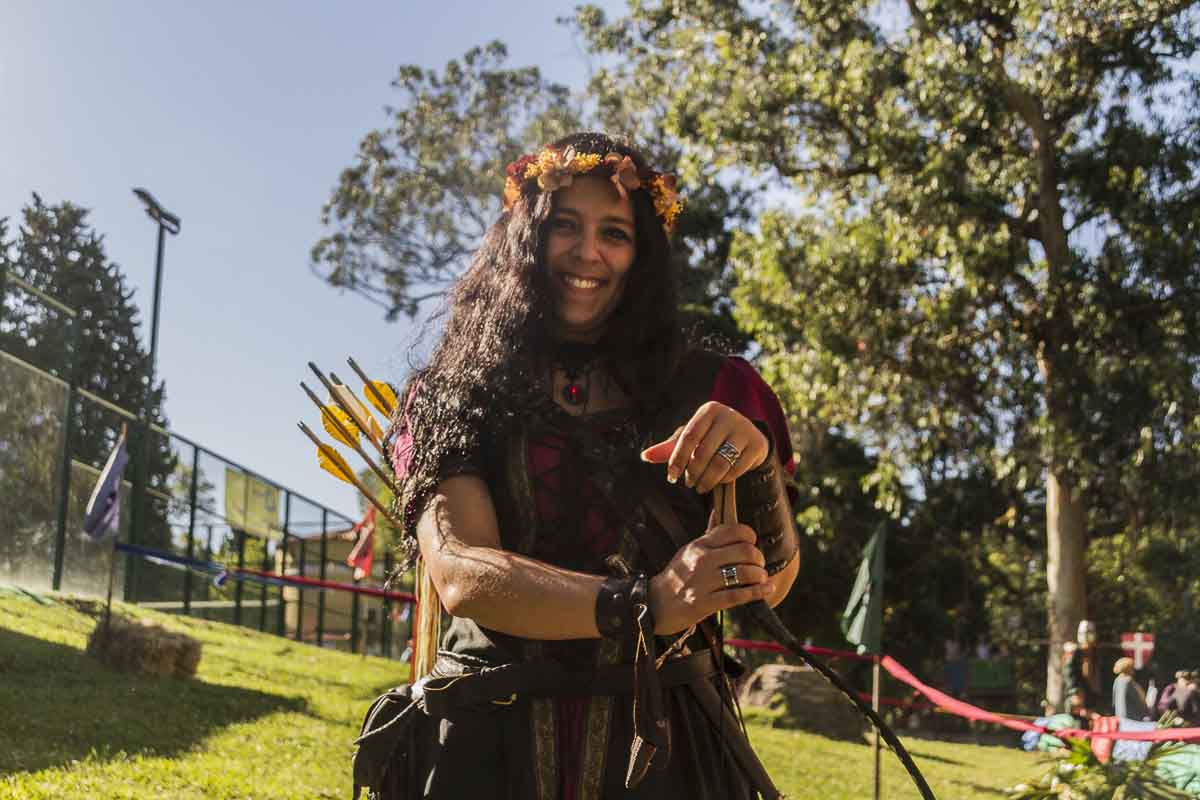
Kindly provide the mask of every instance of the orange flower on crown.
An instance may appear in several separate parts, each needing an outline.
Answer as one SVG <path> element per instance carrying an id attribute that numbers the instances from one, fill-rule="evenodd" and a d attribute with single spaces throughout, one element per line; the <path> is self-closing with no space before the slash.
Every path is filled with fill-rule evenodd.
<path id="1" fill-rule="evenodd" d="M 652 183 L 651 192 L 654 202 L 656 214 L 662 219 L 666 231 L 669 235 L 673 230 L 678 214 L 682 211 L 683 203 L 676 187 L 676 178 L 672 175 L 659 174 L 655 177 Z"/>
<path id="2" fill-rule="evenodd" d="M 575 177 L 600 169 L 607 175 L 622 198 L 627 198 L 630 191 L 647 190 L 651 196 L 656 214 L 662 223 L 666 235 L 670 235 L 683 204 L 676 187 L 675 177 L 647 169 L 641 171 L 630 156 L 616 152 L 610 152 L 602 156 L 594 153 L 579 153 L 571 146 L 562 151 L 548 146 L 536 155 L 525 155 L 507 165 L 503 200 L 505 209 L 510 209 L 525 192 L 532 192 L 534 186 L 540 191 L 549 193 L 571 186 Z"/>

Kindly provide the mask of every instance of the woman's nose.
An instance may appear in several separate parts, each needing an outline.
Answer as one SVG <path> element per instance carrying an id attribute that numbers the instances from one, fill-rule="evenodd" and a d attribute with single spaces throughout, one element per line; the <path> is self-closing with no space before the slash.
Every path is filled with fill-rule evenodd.
<path id="1" fill-rule="evenodd" d="M 577 255 L 582 260 L 591 261 L 600 259 L 599 242 L 599 237 L 597 232 L 585 229 L 580 234 L 577 246 Z"/>

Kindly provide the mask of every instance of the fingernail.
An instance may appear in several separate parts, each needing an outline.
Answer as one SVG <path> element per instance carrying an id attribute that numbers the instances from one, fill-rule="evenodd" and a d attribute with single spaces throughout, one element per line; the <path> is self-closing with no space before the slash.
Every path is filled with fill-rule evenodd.
<path id="1" fill-rule="evenodd" d="M 672 484 L 677 483 L 678 479 L 678 475 L 670 472 L 668 472 L 667 477 L 667 481 Z"/>

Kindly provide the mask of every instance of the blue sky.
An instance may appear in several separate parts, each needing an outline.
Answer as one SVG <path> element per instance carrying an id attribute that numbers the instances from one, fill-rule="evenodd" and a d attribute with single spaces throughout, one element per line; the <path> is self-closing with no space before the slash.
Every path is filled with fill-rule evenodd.
<path id="1" fill-rule="evenodd" d="M 446 0 L 436 3 L 368 2 L 115 2 L 50 0 L 8 0 L 0 33 L 0 216 L 15 218 L 34 190 L 50 204 L 68 200 L 92 210 L 91 223 L 106 239 L 107 253 L 125 272 L 148 326 L 152 293 L 155 229 L 130 189 L 142 185 L 183 221 L 181 235 L 167 239 L 157 368 L 167 387 L 167 413 L 174 430 L 280 483 L 348 513 L 356 509 L 353 491 L 321 472 L 295 420 L 317 421 L 296 382 L 308 378 L 308 359 L 345 377 L 344 357 L 352 353 L 368 371 L 394 381 L 403 377 L 408 346 L 416 332 L 405 322 L 386 324 L 376 306 L 326 287 L 309 270 L 308 250 L 322 234 L 319 210 L 365 133 L 386 123 L 383 105 L 400 101 L 388 84 L 402 62 L 438 68 L 470 47 L 497 38 L 509 44 L 512 65 L 538 64 L 549 78 L 579 88 L 586 81 L 587 63 L 581 47 L 554 19 L 571 13 L 571 0 L 499 3 Z M 622 3 L 610 0 L 599 4 L 615 12 Z"/>

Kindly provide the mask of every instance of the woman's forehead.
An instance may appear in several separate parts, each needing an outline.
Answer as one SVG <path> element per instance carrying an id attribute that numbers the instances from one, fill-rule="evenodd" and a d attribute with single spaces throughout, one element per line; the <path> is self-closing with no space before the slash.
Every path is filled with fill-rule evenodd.
<path id="1" fill-rule="evenodd" d="M 597 176 L 579 176 L 569 186 L 554 192 L 554 207 L 556 211 L 571 213 L 596 219 L 609 218 L 630 224 L 634 222 L 632 203 L 628 196 L 622 197 L 610 179 Z"/>

